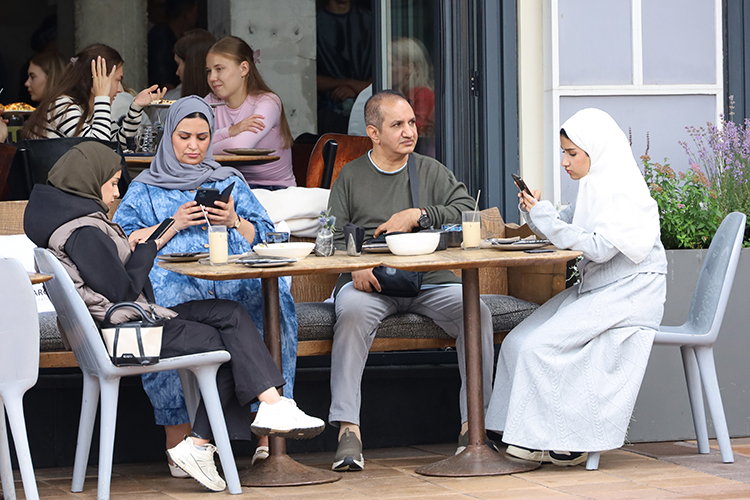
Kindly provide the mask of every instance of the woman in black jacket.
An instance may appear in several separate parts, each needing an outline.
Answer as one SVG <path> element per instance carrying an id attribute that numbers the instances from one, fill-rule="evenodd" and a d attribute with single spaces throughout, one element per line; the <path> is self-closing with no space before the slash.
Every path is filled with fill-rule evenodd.
<path id="1" fill-rule="evenodd" d="M 148 276 L 161 241 L 129 242 L 121 227 L 107 219 L 108 209 L 119 195 L 120 157 L 105 145 L 92 141 L 77 145 L 62 157 L 49 172 L 48 185 L 35 185 L 26 209 L 24 221 L 25 232 L 38 246 L 49 248 L 65 266 L 94 318 L 101 322 L 109 307 L 118 302 L 137 301 L 146 304 L 153 303 L 153 293 Z M 279 435 L 294 438 L 312 438 L 323 430 L 324 422 L 299 410 L 294 402 L 279 395 L 277 388 L 285 384 L 250 317 L 242 307 L 234 301 L 216 299 L 187 302 L 168 309 L 154 306 L 160 316 L 170 318 L 164 326 L 161 353 L 162 358 L 218 350 L 228 350 L 233 358 L 218 370 L 217 384 L 231 439 L 250 440 L 250 431 L 260 435 Z M 167 452 L 169 456 L 179 467 L 212 491 L 222 491 L 227 486 L 216 470 L 213 458 L 215 447 L 209 443 L 211 432 L 205 408 L 202 401 L 196 414 L 192 435 Z M 261 402 L 256 418 L 251 425 L 250 406 L 256 399 Z M 118 309 L 115 323 L 129 319 L 127 309 Z"/>

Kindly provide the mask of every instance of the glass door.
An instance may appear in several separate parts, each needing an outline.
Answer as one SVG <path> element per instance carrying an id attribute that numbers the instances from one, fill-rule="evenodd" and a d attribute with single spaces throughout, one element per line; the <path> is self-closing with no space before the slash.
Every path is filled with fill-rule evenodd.
<path id="1" fill-rule="evenodd" d="M 518 221 L 515 189 L 509 181 L 510 172 L 518 172 L 517 112 L 515 0 L 488 2 L 481 0 L 373 0 L 373 6 L 376 16 L 375 89 L 394 88 L 405 94 L 414 107 L 419 129 L 418 152 L 434 157 L 446 165 L 475 197 L 481 188 L 480 207 L 497 206 L 507 221 Z"/>

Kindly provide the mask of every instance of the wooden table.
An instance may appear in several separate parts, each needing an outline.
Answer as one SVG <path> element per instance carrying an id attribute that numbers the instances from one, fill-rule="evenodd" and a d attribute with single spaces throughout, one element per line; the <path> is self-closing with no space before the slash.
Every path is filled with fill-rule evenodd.
<path id="1" fill-rule="evenodd" d="M 387 253 L 364 253 L 359 257 L 352 257 L 338 250 L 333 257 L 323 258 L 312 255 L 291 265 L 272 268 L 255 268 L 237 264 L 222 266 L 212 266 L 196 263 L 158 263 L 165 269 L 201 279 L 222 280 L 261 278 L 264 301 L 264 323 L 266 343 L 277 365 L 281 370 L 280 327 L 278 277 L 318 273 L 341 273 L 383 265 L 406 270 L 423 271 L 443 269 L 462 269 L 466 356 L 469 445 L 461 454 L 417 469 L 420 474 L 443 476 L 469 476 L 507 474 L 537 469 L 540 464 L 511 458 L 498 454 L 485 445 L 484 409 L 483 405 L 479 276 L 479 267 L 513 267 L 566 262 L 579 256 L 580 252 L 561 250 L 549 253 L 531 253 L 485 249 L 466 251 L 456 248 L 451 249 L 422 256 L 397 256 Z M 244 486 L 271 486 L 316 484 L 335 481 L 341 477 L 334 473 L 304 466 L 295 462 L 286 455 L 284 439 L 272 437 L 270 455 L 267 460 L 243 473 L 240 480 Z"/>
<path id="2" fill-rule="evenodd" d="M 280 156 L 270 155 L 245 155 L 219 154 L 214 156 L 214 159 L 221 164 L 230 163 L 243 163 L 260 164 L 275 161 L 280 159 Z M 129 167 L 147 167 L 153 160 L 155 156 L 136 155 L 125 155 L 125 160 Z"/>
<path id="3" fill-rule="evenodd" d="M 28 275 L 31 281 L 32 285 L 40 284 L 48 281 L 52 279 L 54 275 L 38 273 L 33 273 L 29 272 Z"/>
<path id="4" fill-rule="evenodd" d="M 244 155 L 221 154 L 214 155 L 214 159 L 222 165 L 227 164 L 229 165 L 237 163 L 255 165 L 267 163 L 279 160 L 280 156 L 270 155 Z M 155 156 L 131 155 L 125 155 L 126 164 L 130 173 L 133 178 L 141 172 L 149 167 Z"/>

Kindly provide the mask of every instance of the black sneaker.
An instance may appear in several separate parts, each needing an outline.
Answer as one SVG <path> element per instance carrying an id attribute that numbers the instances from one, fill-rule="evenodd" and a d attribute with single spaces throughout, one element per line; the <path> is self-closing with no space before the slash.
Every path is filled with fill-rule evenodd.
<path id="1" fill-rule="evenodd" d="M 341 437 L 339 441 L 337 450 L 332 467 L 332 470 L 341 472 L 346 471 L 361 471 L 364 467 L 364 460 L 362 452 L 362 446 L 361 442 L 353 432 L 352 434 L 348 428 Z"/>
<path id="2" fill-rule="evenodd" d="M 576 452 L 554 451 L 549 451 L 550 460 L 554 465 L 563 466 L 574 466 L 587 461 L 588 456 L 588 452 Z"/>
<path id="3" fill-rule="evenodd" d="M 512 456 L 523 460 L 546 463 L 551 463 L 550 453 L 546 451 L 531 449 L 516 445 L 508 445 L 506 449 L 506 453 Z"/>
<path id="4" fill-rule="evenodd" d="M 469 444 L 468 431 L 459 435 L 457 449 L 454 455 L 457 455 L 464 451 L 464 450 Z M 485 434 L 486 441 L 485 444 L 495 452 L 500 453 L 500 452 L 495 442 L 489 439 Z"/>

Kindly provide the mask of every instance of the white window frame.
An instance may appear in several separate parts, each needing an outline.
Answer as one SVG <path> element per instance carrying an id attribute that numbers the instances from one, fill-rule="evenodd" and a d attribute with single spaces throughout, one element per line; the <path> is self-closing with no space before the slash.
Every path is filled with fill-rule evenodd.
<path id="1" fill-rule="evenodd" d="M 572 96 L 664 96 L 707 95 L 715 97 L 716 105 L 715 123 L 719 123 L 720 116 L 723 112 L 724 93 L 722 0 L 714 0 L 715 42 L 716 51 L 715 84 L 657 85 L 648 85 L 643 82 L 642 0 L 631 0 L 632 75 L 633 83 L 626 85 L 560 85 L 559 30 L 559 0 L 545 0 L 544 10 L 545 34 L 544 46 L 548 55 L 545 62 L 545 113 L 549 126 L 545 128 L 545 185 L 552 188 L 554 206 L 558 206 L 562 200 L 560 157 L 559 151 L 560 107 L 561 98 Z"/>

